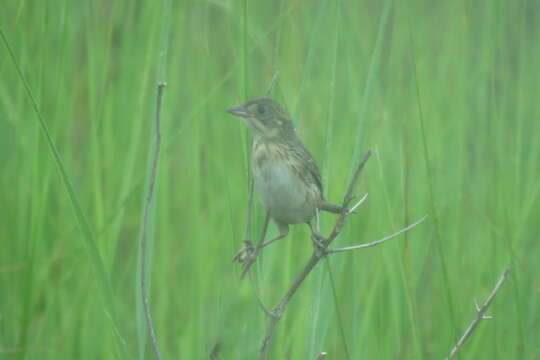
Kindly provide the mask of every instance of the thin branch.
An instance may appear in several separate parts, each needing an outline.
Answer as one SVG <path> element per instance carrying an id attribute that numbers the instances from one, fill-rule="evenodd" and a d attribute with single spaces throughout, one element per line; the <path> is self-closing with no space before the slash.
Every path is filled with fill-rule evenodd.
<path id="1" fill-rule="evenodd" d="M 249 276 L 252 283 L 253 292 L 254 292 L 256 298 L 261 309 L 267 316 L 272 317 L 273 315 L 272 311 L 268 309 L 262 300 L 258 292 L 257 293 L 257 288 L 255 284 L 255 280 L 253 276 L 253 272 L 248 272 Z"/>
<path id="2" fill-rule="evenodd" d="M 328 254 L 332 254 L 356 250 L 370 247 L 378 245 L 395 237 L 413 228 L 421 223 L 426 219 L 428 215 L 426 215 L 414 223 L 402 229 L 395 233 L 383 238 L 369 243 L 346 247 L 335 249 L 329 249 L 325 252 Z"/>
<path id="3" fill-rule="evenodd" d="M 266 330 L 266 332 L 259 350 L 259 360 L 266 360 L 268 352 L 272 339 L 274 331 L 288 303 L 312 269 L 316 266 L 321 257 L 318 253 L 314 252 L 306 265 L 305 265 L 303 270 L 294 281 L 291 287 L 275 307 L 271 311 L 272 315 L 269 320 Z"/>
<path id="4" fill-rule="evenodd" d="M 452 350 L 450 354 L 446 359 L 447 360 L 454 358 L 460 350 L 482 320 L 491 318 L 490 316 L 486 316 L 485 314 L 490 306 L 502 285 L 507 279 L 509 274 L 512 270 L 511 268 L 507 268 L 500 277 L 491 293 L 481 308 L 477 306 L 479 305 L 475 302 L 477 314 L 468 327 L 465 332 L 456 344 Z"/>
<path id="5" fill-rule="evenodd" d="M 343 229 L 348 216 L 361 204 L 366 200 L 368 194 L 364 195 L 350 210 L 349 206 L 352 201 L 354 189 L 359 178 L 359 176 L 372 153 L 368 151 L 358 165 L 351 179 L 344 197 L 342 205 L 342 210 L 329 236 L 321 240 L 315 239 L 323 246 L 319 249 L 315 249 L 312 255 L 300 273 L 293 281 L 291 286 L 270 313 L 265 335 L 259 350 L 259 360 L 266 360 L 268 355 L 268 351 L 272 340 L 274 331 L 288 304 L 305 279 L 318 263 L 323 258 L 328 254 L 335 252 L 341 252 L 340 249 L 328 250 L 328 246 L 334 241 Z M 371 243 L 360 245 L 359 248 L 366 247 L 375 246 L 408 230 L 421 223 L 426 217 L 425 215 L 423 218 L 407 227 L 388 237 Z M 322 352 L 319 356 L 326 356 Z M 312 233 L 312 237 L 317 236 Z"/>
<path id="6" fill-rule="evenodd" d="M 150 179 L 144 206 L 143 225 L 142 235 L 140 243 L 141 251 L 140 264 L 141 262 L 140 273 L 141 296 L 143 304 L 146 321 L 156 359 L 160 360 L 162 359 L 153 323 L 150 309 L 146 279 L 146 255 L 148 235 L 148 225 L 150 209 L 153 199 L 158 168 L 161 143 L 161 106 L 164 88 L 167 86 L 166 83 L 160 82 L 157 86 L 157 95 L 155 119 L 155 149 L 152 164 Z"/>
<path id="7" fill-rule="evenodd" d="M 372 154 L 371 150 L 368 150 L 368 151 L 364 156 L 360 162 L 352 177 L 343 200 L 343 204 L 346 208 L 349 204 L 353 198 L 354 187 L 355 187 L 360 174 L 364 168 L 365 164 L 371 156 Z"/>

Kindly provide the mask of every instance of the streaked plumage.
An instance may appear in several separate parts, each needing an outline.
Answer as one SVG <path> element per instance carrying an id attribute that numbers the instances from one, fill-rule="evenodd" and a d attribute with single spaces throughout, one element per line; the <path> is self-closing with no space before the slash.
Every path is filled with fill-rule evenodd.
<path id="1" fill-rule="evenodd" d="M 255 183 L 255 188 L 262 204 L 270 213 L 274 220 L 288 224 L 306 223 L 312 219 L 323 198 L 319 170 L 305 149 L 298 151 L 294 145 L 286 142 L 278 142 L 260 137 L 254 140 L 252 152 L 252 171 Z"/>

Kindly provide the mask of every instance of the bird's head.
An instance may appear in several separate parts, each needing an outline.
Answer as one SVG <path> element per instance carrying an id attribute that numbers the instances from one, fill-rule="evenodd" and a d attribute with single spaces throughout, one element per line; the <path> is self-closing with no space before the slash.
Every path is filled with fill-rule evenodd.
<path id="1" fill-rule="evenodd" d="M 294 127 L 286 110 L 279 104 L 273 100 L 268 98 L 259 98 L 250 100 L 239 106 L 233 107 L 227 111 L 231 114 L 242 117 L 250 128 L 255 136 L 260 136 L 266 138 L 287 138 L 294 135 L 295 132 Z"/>

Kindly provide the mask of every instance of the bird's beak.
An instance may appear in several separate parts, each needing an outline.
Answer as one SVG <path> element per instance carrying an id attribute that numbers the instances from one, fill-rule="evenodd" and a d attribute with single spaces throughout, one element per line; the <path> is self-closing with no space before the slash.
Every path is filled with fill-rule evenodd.
<path id="1" fill-rule="evenodd" d="M 227 112 L 233 115 L 238 116 L 244 118 L 246 123 L 250 128 L 258 133 L 263 134 L 267 131 L 266 127 L 252 114 L 248 111 L 244 105 L 240 105 L 227 110 Z"/>
<path id="2" fill-rule="evenodd" d="M 246 109 L 243 105 L 240 105 L 227 110 L 230 114 L 237 116 L 244 117 L 244 118 L 248 117 L 249 114 Z"/>

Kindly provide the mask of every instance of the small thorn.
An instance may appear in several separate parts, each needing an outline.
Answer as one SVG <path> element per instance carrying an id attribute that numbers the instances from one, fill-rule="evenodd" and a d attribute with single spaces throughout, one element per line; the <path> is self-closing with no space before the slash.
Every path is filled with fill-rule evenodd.
<path id="1" fill-rule="evenodd" d="M 368 195 L 368 193 L 366 193 L 352 208 L 347 211 L 347 215 L 353 213 L 356 209 L 357 208 L 367 199 Z"/>
<path id="2" fill-rule="evenodd" d="M 480 312 L 480 308 L 478 303 L 476 299 L 475 298 L 474 303 L 475 307 L 477 312 Z"/>
<path id="3" fill-rule="evenodd" d="M 493 319 L 493 316 L 485 315 L 483 315 L 482 318 L 483 319 L 487 320 L 488 319 Z"/>

